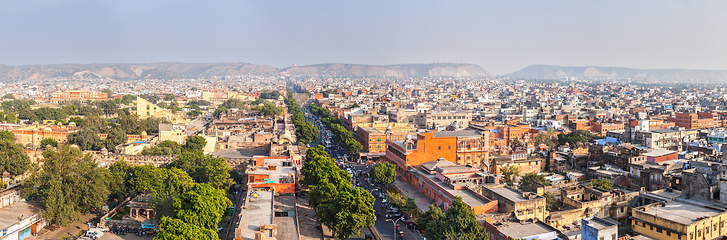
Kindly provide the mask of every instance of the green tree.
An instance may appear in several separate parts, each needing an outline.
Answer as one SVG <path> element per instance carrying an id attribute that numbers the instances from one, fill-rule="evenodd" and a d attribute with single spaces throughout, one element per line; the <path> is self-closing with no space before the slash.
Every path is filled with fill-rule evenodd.
<path id="1" fill-rule="evenodd" d="M 45 206 L 44 217 L 50 224 L 66 226 L 79 219 L 81 213 L 89 212 L 92 208 L 99 209 L 109 195 L 109 174 L 107 168 L 99 167 L 89 154 L 84 156 L 80 150 L 76 148 L 66 146 L 57 150 L 47 150 L 43 152 L 44 162 L 42 166 L 34 168 L 29 177 L 25 180 L 23 194 L 27 196 L 37 196 L 42 199 Z"/>
<path id="2" fill-rule="evenodd" d="M 396 179 L 397 174 L 396 173 L 395 167 L 393 164 L 386 162 L 381 162 L 383 163 L 378 163 L 371 169 L 369 174 L 374 182 L 384 185 L 389 185 L 393 183 Z"/>
<path id="3" fill-rule="evenodd" d="M 102 89 L 102 92 L 107 94 L 107 98 L 112 98 L 113 93 L 114 92 L 108 89 L 104 89 L 103 91 Z"/>
<path id="4" fill-rule="evenodd" d="M 183 149 L 187 151 L 199 151 L 203 150 L 207 143 L 206 139 L 204 137 L 198 136 L 188 136 L 185 140 L 185 144 L 183 145 Z"/>
<path id="5" fill-rule="evenodd" d="M 474 211 L 467 206 L 463 201 L 461 197 L 457 196 L 453 201 L 446 214 L 442 214 L 441 210 L 431 205 L 429 211 L 425 212 L 419 220 L 418 227 L 424 231 L 424 235 L 429 239 L 465 239 L 469 240 L 482 239 L 489 239 L 485 229 L 478 224 Z"/>
<path id="6" fill-rule="evenodd" d="M 194 183 L 194 180 L 183 170 L 176 168 L 157 168 L 151 165 L 145 165 L 132 168 L 128 182 L 129 188 L 138 192 L 148 194 L 155 198 L 164 198 L 170 196 L 176 196 L 189 190 Z"/>
<path id="7" fill-rule="evenodd" d="M 177 97 L 173 94 L 165 94 L 164 99 L 164 101 L 174 101 L 176 98 Z"/>
<path id="8" fill-rule="evenodd" d="M 223 106 L 219 106 L 221 107 L 216 108 L 214 112 L 213 111 L 213 115 L 214 117 L 218 117 L 222 114 L 221 113 L 229 111 L 227 110 L 229 109 Z"/>
<path id="9" fill-rule="evenodd" d="M 227 197 L 225 190 L 221 189 L 217 189 L 205 183 L 194 184 L 190 190 L 185 192 L 175 199 L 173 205 L 175 212 L 175 217 L 185 222 L 207 229 L 217 229 L 217 224 L 221 221 L 224 216 L 224 212 L 233 204 Z"/>
<path id="10" fill-rule="evenodd" d="M 373 206 L 375 198 L 368 192 L 361 188 L 351 188 L 350 190 L 341 192 L 334 197 L 330 202 L 319 206 L 320 222 L 330 228 L 339 239 L 346 239 L 359 234 L 362 229 L 374 223 L 375 219 Z"/>
<path id="11" fill-rule="evenodd" d="M 552 139 L 549 134 L 544 133 L 540 133 L 534 136 L 534 142 L 539 145 L 541 144 L 545 144 L 547 146 L 552 149 L 556 144 Z"/>
<path id="12" fill-rule="evenodd" d="M 169 217 L 162 217 L 160 221 L 159 228 L 159 233 L 152 239 L 157 240 L 185 240 L 189 239 L 202 240 L 218 240 L 219 238 L 216 230 L 202 228 L 193 224 L 186 223 L 182 220 Z"/>
<path id="13" fill-rule="evenodd" d="M 111 129 L 106 138 L 98 142 L 93 145 L 93 150 L 100 150 L 105 148 L 109 151 L 113 152 L 117 145 L 125 144 L 128 139 L 126 133 L 122 129 L 118 128 Z"/>
<path id="14" fill-rule="evenodd" d="M 387 202 L 392 206 L 401 210 L 405 212 L 410 212 L 416 209 L 417 207 L 414 200 L 406 195 L 394 192 L 389 192 L 386 196 Z"/>
<path id="15" fill-rule="evenodd" d="M 18 176 L 24 174 L 32 165 L 29 158 L 21 146 L 15 143 L 13 139 L 0 139 L 0 172 L 7 172 L 14 176 Z"/>
<path id="16" fill-rule="evenodd" d="M 94 105 L 98 108 L 102 110 L 103 114 L 108 115 L 106 116 L 111 115 L 115 113 L 119 106 L 118 105 L 115 101 L 111 100 L 106 100 L 108 101 L 98 101 L 94 102 Z"/>
<path id="17" fill-rule="evenodd" d="M 131 134 L 136 135 L 140 134 L 144 131 L 146 131 L 146 125 L 144 121 L 140 119 L 138 115 L 134 114 L 128 115 L 120 115 L 117 119 L 118 128 L 122 129 L 126 134 Z"/>
<path id="18" fill-rule="evenodd" d="M 298 142 L 305 144 L 307 144 L 318 139 L 318 135 L 319 133 L 318 129 L 314 127 L 311 123 L 307 122 L 305 122 L 300 125 L 296 127 L 296 135 Z"/>
<path id="19" fill-rule="evenodd" d="M 15 113 L 11 111 L 7 111 L 6 109 L 5 121 L 9 123 L 17 123 L 18 121 L 17 117 Z"/>
<path id="20" fill-rule="evenodd" d="M 551 193 L 547 193 L 543 196 L 546 198 L 546 209 L 551 212 L 554 211 L 559 211 L 560 201 L 557 201 Z"/>
<path id="21" fill-rule="evenodd" d="M 252 109 L 255 110 L 259 110 L 263 115 L 267 117 L 271 117 L 279 115 L 282 113 L 282 109 L 269 102 L 264 102 L 263 106 L 259 106 Z"/>
<path id="22" fill-rule="evenodd" d="M 202 114 L 203 113 L 199 110 L 193 110 L 191 111 L 190 111 L 186 114 L 193 117 L 196 117 Z"/>
<path id="23" fill-rule="evenodd" d="M 223 158 L 212 157 L 211 162 L 204 167 L 204 182 L 218 189 L 222 189 L 227 190 L 234 182 L 230 175 L 230 171 L 232 170 L 229 166 L 226 160 Z"/>
<path id="24" fill-rule="evenodd" d="M 526 190 L 534 190 L 534 186 L 533 183 L 537 182 L 546 186 L 549 186 L 550 184 L 548 180 L 546 180 L 544 175 L 542 175 L 535 173 L 528 173 L 523 176 L 521 180 L 520 188 Z"/>
<path id="25" fill-rule="evenodd" d="M 83 128 L 76 132 L 72 133 L 68 135 L 68 143 L 77 145 L 81 150 L 93 150 L 95 144 L 101 142 L 100 138 L 95 131 L 88 128 Z"/>
<path id="26" fill-rule="evenodd" d="M 16 138 L 15 138 L 13 133 L 9 131 L 0 131 L 0 139 L 5 140 L 10 140 L 14 142 L 15 140 L 16 142 Z"/>
<path id="27" fill-rule="evenodd" d="M 328 203 L 333 200 L 335 196 L 337 196 L 339 192 L 338 189 L 341 186 L 345 186 L 340 184 L 337 186 L 336 184 L 328 182 L 327 178 L 323 178 L 317 185 L 310 186 L 310 204 L 316 209 L 319 205 Z"/>
<path id="28" fill-rule="evenodd" d="M 57 147 L 58 146 L 58 142 L 55 140 L 51 138 L 45 138 L 47 139 L 43 139 L 40 144 L 41 148 L 44 148 L 49 145 L 53 147 Z"/>
<path id="29" fill-rule="evenodd" d="M 516 177 L 519 176 L 520 172 L 520 168 L 518 166 L 512 165 L 508 165 L 500 168 L 500 173 L 502 176 L 503 181 L 511 186 L 514 182 Z"/>
<path id="30" fill-rule="evenodd" d="M 110 197 L 120 202 L 124 200 L 129 193 L 130 186 L 129 185 L 130 174 L 134 167 L 124 160 L 120 159 L 109 166 L 109 189 L 111 193 Z"/>
<path id="31" fill-rule="evenodd" d="M 6 94 L 1 98 L 6 99 L 16 99 L 14 95 L 10 93 Z"/>
<path id="32" fill-rule="evenodd" d="M 589 184 L 589 186 L 595 187 L 603 190 L 608 191 L 612 190 L 613 186 L 613 184 L 610 180 L 606 179 L 591 179 L 591 181 Z"/>
<path id="33" fill-rule="evenodd" d="M 142 155 L 161 156 L 166 156 L 177 155 L 181 154 L 182 146 L 178 143 L 170 140 L 166 140 L 153 147 L 149 148 L 144 148 L 140 154 Z"/>

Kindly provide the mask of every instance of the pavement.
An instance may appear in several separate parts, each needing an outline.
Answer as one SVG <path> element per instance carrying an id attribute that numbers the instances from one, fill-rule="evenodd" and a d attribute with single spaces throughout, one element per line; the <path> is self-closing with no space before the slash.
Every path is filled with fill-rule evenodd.
<path id="1" fill-rule="evenodd" d="M 31 236 L 25 239 L 32 240 L 36 240 L 34 239 L 43 240 L 60 240 L 62 236 L 67 236 L 72 237 L 77 236 L 89 229 L 87 222 L 96 216 L 96 214 L 86 214 L 81 216 L 81 221 L 76 221 L 72 224 L 66 227 L 56 227 L 50 226 L 43 229 L 36 234 L 39 236 Z M 102 239 L 106 239 L 105 235 Z M 151 239 L 150 237 L 146 239 Z"/>

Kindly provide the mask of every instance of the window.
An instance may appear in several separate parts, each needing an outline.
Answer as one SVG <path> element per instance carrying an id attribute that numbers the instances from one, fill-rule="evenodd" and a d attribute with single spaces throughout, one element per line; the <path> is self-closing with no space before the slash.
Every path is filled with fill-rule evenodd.
<path id="1" fill-rule="evenodd" d="M 705 229 L 705 235 L 710 233 L 710 228 L 708 225 Z"/>
<path id="2" fill-rule="evenodd" d="M 652 230 L 653 232 L 653 229 L 654 231 L 653 226 L 650 225 L 650 230 Z"/>
<path id="3" fill-rule="evenodd" d="M 658 233 L 662 233 L 662 229 L 658 228 L 657 227 L 657 231 Z"/>
<path id="4" fill-rule="evenodd" d="M 666 231 L 666 234 L 667 236 L 671 236 L 671 233 L 668 231 Z"/>
<path id="5" fill-rule="evenodd" d="M 451 145 L 449 145 L 448 148 L 448 150 L 451 150 Z"/>
<path id="6" fill-rule="evenodd" d="M 254 183 L 255 181 L 255 180 L 254 176 L 250 176 L 249 178 L 249 182 Z"/>
<path id="7" fill-rule="evenodd" d="M 275 212 L 275 217 L 288 217 L 288 212 L 286 211 L 284 212 Z"/>
<path id="8" fill-rule="evenodd" d="M 715 222 L 713 225 L 713 230 L 716 231 L 717 229 L 717 225 Z"/>
<path id="9" fill-rule="evenodd" d="M 616 234 L 612 234 L 612 240 L 616 240 L 617 238 Z"/>
<path id="10" fill-rule="evenodd" d="M 540 214 L 541 213 L 543 212 L 543 208 L 541 207 L 542 208 L 538 208 Z"/>
<path id="11" fill-rule="evenodd" d="M 534 210 L 530 209 L 529 211 L 528 209 L 528 214 L 533 214 L 534 212 Z"/>
<path id="12" fill-rule="evenodd" d="M 441 150 L 441 146 L 438 146 L 438 150 Z"/>

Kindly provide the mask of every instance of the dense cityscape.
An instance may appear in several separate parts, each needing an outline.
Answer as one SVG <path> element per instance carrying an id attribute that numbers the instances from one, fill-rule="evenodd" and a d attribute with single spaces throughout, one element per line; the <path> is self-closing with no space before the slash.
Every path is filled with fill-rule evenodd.
<path id="1" fill-rule="evenodd" d="M 722 235 L 723 218 L 727 208 L 727 163 L 722 150 L 726 135 L 725 89 L 717 85 L 651 84 L 634 80 L 552 79 L 547 80 L 476 77 L 403 78 L 312 76 L 263 77 L 238 76 L 188 80 L 107 81 L 100 84 L 68 79 L 7 86 L 2 94 L 2 190 L 0 196 L 3 236 L 56 238 L 125 239 L 350 239 L 588 239 L 592 237 L 628 239 L 715 238 Z"/>

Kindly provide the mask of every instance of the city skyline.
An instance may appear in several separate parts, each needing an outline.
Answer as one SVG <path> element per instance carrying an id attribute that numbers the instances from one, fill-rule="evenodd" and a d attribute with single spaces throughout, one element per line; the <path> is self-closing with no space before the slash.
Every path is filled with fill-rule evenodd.
<path id="1" fill-rule="evenodd" d="M 0 64 L 21 65 L 76 63 L 237 62 L 269 65 L 277 68 L 324 63 L 338 63 L 380 65 L 445 62 L 477 64 L 494 75 L 505 75 L 535 64 L 563 66 L 607 66 L 646 69 L 697 69 L 724 70 L 727 65 L 727 47 L 720 43 L 727 39 L 725 3 L 665 1 L 655 2 L 571 2 L 567 1 L 503 3 L 495 2 L 371 2 L 307 2 L 303 3 L 235 2 L 197 3 L 113 1 L 107 2 L 74 1 L 65 3 L 47 2 L 3 2 L 0 12 L 0 31 L 6 33 L 0 39 Z"/>

